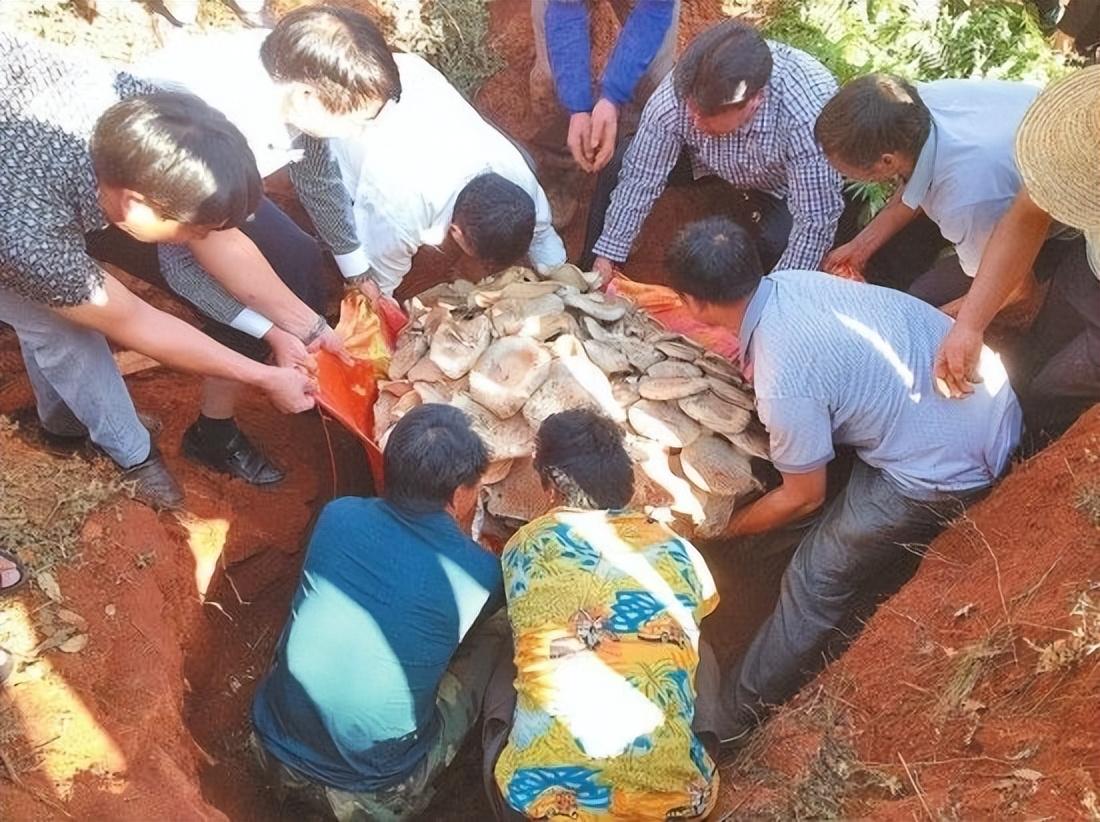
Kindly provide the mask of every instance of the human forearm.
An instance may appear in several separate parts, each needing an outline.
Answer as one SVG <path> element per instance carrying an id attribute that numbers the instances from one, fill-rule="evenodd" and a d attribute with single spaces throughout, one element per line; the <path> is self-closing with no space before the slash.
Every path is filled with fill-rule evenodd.
<path id="1" fill-rule="evenodd" d="M 546 7 L 545 24 L 546 49 L 557 95 L 563 107 L 571 113 L 590 111 L 593 107 L 591 73 L 589 13 L 586 3 L 563 0 L 550 0 Z"/>
<path id="2" fill-rule="evenodd" d="M 238 230 L 214 231 L 206 237 L 189 243 L 189 247 L 199 264 L 231 294 L 242 303 L 263 315 L 287 332 L 304 340 L 316 329 L 317 315 L 284 284 L 252 241 Z"/>
<path id="3" fill-rule="evenodd" d="M 171 368 L 212 377 L 218 377 L 263 388 L 265 375 L 270 368 L 232 351 L 190 325 L 171 315 L 156 309 L 135 296 L 113 277 L 108 276 L 105 281 L 103 299 L 60 311 L 77 324 L 97 330 L 121 347 L 139 352 Z"/>
<path id="4" fill-rule="evenodd" d="M 899 195 L 895 193 L 888 203 L 851 242 L 864 263 L 893 237 L 913 221 L 920 214 L 919 209 L 912 209 L 902 202 Z"/>
<path id="5" fill-rule="evenodd" d="M 727 536 L 742 536 L 768 532 L 798 520 L 818 509 L 821 503 L 816 500 L 807 500 L 789 492 L 784 484 L 743 509 L 732 517 L 726 532 Z"/>
<path id="6" fill-rule="evenodd" d="M 678 159 L 682 144 L 675 135 L 654 128 L 652 132 L 648 132 L 643 128 L 634 139 L 626 153 L 604 222 L 603 232 L 594 246 L 594 255 L 619 263 L 625 262 L 640 231 L 654 204 L 664 190 L 668 176 Z"/>
<path id="7" fill-rule="evenodd" d="M 727 530 L 727 535 L 734 536 L 762 533 L 773 530 L 801 519 L 817 510 L 824 503 L 827 480 L 826 467 L 822 465 L 804 473 L 782 472 L 783 484 L 733 516 Z"/>
<path id="8" fill-rule="evenodd" d="M 673 22 L 675 10 L 675 0 L 638 0 L 627 19 L 605 71 L 602 85 L 604 97 L 617 105 L 627 104 L 632 98 L 638 83 L 650 66 L 661 47 Z"/>
<path id="9" fill-rule="evenodd" d="M 537 224 L 528 253 L 530 261 L 536 269 L 544 273 L 563 264 L 567 261 L 567 254 L 563 243 L 560 237 L 554 229 L 548 219 L 545 223 Z"/>
<path id="10" fill-rule="evenodd" d="M 302 160 L 289 166 L 289 174 L 300 201 L 310 217 L 320 239 L 333 254 L 344 277 L 354 277 L 366 271 L 369 261 L 359 241 L 353 211 L 351 195 L 345 186 L 340 169 L 326 141 L 303 134 L 296 142 L 303 152 Z"/>
<path id="11" fill-rule="evenodd" d="M 788 172 L 788 208 L 791 215 L 792 223 L 788 244 L 774 270 L 798 269 L 820 270 L 827 253 L 835 241 L 837 225 L 844 208 L 844 201 L 841 193 L 842 179 L 828 164 L 815 146 L 792 160 Z"/>
<path id="12" fill-rule="evenodd" d="M 973 283 L 958 312 L 957 323 L 972 332 L 982 333 L 1000 310 L 1022 287 L 1047 236 L 1051 222 L 1051 216 L 1035 205 L 1026 192 L 1021 191 L 997 225 L 987 243 Z"/>

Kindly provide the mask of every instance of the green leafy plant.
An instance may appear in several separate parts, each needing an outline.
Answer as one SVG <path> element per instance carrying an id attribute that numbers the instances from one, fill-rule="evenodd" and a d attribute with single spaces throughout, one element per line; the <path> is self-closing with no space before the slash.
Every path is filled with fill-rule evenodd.
<path id="1" fill-rule="evenodd" d="M 780 0 L 764 28 L 765 36 L 791 45 L 816 57 L 843 83 L 864 74 L 877 71 L 894 73 L 913 81 L 981 77 L 1031 81 L 1042 85 L 1070 70 L 1063 58 L 1052 50 L 1039 29 L 1032 10 L 1021 3 L 1001 0 L 818 0 Z M 853 188 L 864 201 L 867 220 L 883 206 L 890 193 L 889 187 L 878 184 L 853 184 Z"/>

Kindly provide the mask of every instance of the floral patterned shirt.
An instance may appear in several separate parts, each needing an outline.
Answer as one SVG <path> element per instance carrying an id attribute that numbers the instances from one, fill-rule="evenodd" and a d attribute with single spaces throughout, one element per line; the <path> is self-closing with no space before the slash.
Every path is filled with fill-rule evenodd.
<path id="1" fill-rule="evenodd" d="M 565 817 L 581 820 L 692 818 L 708 813 L 716 801 L 717 769 L 692 731 L 700 620 L 717 606 L 718 598 L 711 575 L 697 549 L 663 525 L 635 512 L 557 509 L 521 528 L 506 546 L 502 559 L 509 617 L 515 641 L 517 707 L 508 743 L 494 772 L 505 801 L 532 820 Z"/>

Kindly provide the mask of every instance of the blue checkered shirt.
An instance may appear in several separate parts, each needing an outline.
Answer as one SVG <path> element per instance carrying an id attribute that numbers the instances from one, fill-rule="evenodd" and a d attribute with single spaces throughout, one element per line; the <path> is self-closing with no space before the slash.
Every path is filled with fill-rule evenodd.
<path id="1" fill-rule="evenodd" d="M 627 152 L 601 236 L 594 248 L 596 254 L 620 263 L 626 260 L 651 208 L 666 186 L 667 178 L 684 148 L 688 150 L 695 179 L 715 175 L 742 189 L 757 190 L 785 200 L 794 220 L 788 246 L 775 269 L 816 269 L 834 241 L 837 222 L 844 207 L 841 176 L 830 167 L 813 134 L 813 126 L 825 102 L 837 91 L 837 84 L 826 68 L 812 57 L 791 47 L 769 41 L 774 66 L 761 107 L 748 125 L 729 135 L 710 136 L 696 128 L 685 102 L 676 98 L 672 71 L 658 87 L 645 107 L 639 130 Z"/>

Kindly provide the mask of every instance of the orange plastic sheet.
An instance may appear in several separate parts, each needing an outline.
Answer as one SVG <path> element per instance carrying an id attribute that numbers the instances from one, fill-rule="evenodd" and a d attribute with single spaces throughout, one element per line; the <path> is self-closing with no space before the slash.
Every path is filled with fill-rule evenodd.
<path id="1" fill-rule="evenodd" d="M 708 350 L 732 360 L 740 354 L 739 337 L 733 331 L 701 322 L 694 317 L 678 293 L 665 286 L 636 282 L 619 274 L 607 286 L 607 293 L 628 299 L 643 309 L 670 331 L 681 334 L 695 341 Z"/>
<path id="2" fill-rule="evenodd" d="M 351 367 L 323 350 L 317 354 L 319 391 L 317 402 L 323 409 L 363 441 L 376 487 L 379 491 L 383 483 L 381 450 L 373 440 L 373 408 L 378 394 L 377 375 L 386 373 L 397 336 L 408 319 L 394 301 L 383 299 L 374 305 L 362 294 L 350 293 L 343 299 L 337 331 L 355 362 Z"/>

